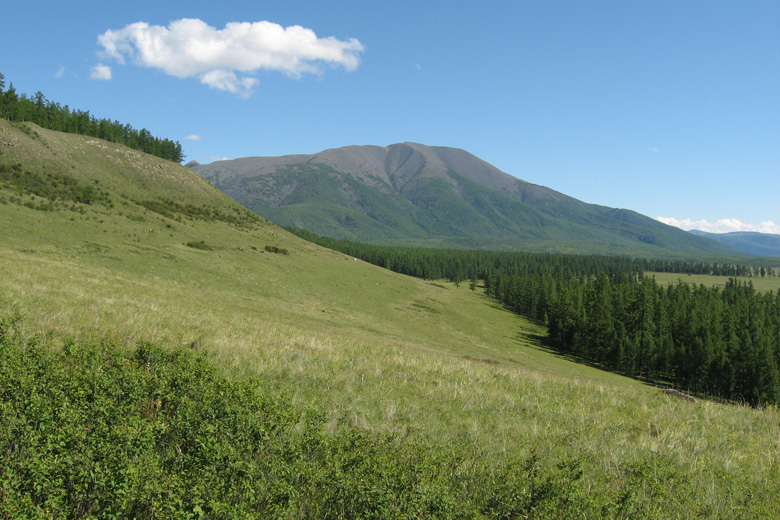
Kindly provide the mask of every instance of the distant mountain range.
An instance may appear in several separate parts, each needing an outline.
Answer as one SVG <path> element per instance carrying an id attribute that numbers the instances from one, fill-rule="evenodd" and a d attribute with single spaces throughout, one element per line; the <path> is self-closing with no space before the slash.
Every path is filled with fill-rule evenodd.
<path id="1" fill-rule="evenodd" d="M 709 238 L 751 254 L 766 256 L 780 256 L 780 235 L 754 232 L 734 232 L 717 234 L 696 230 L 688 231 L 695 235 Z"/>
<path id="2" fill-rule="evenodd" d="M 188 165 L 218 188 L 248 208 L 282 226 L 302 228 L 325 236 L 376 243 L 436 247 L 458 247 L 509 250 L 516 249 L 579 253 L 600 253 L 651 256 L 739 256 L 744 254 L 728 246 L 663 224 L 633 211 L 588 204 L 548 188 L 517 179 L 464 150 L 412 143 L 385 146 L 350 146 L 308 155 L 293 155 L 277 157 L 251 157 L 204 164 L 192 163 Z"/>

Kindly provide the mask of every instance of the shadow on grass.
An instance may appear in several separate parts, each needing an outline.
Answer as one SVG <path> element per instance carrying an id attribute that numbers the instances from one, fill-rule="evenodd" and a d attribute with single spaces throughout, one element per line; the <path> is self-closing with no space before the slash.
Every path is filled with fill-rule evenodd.
<path id="1" fill-rule="evenodd" d="M 574 352 L 565 352 L 558 350 L 550 340 L 549 335 L 520 332 L 513 338 L 517 343 L 551 355 L 557 358 L 593 368 L 600 371 L 613 374 L 637 381 L 651 387 L 662 388 L 668 388 L 672 386 L 670 382 L 662 380 L 648 378 L 643 376 L 631 375 L 614 370 L 611 370 L 596 362 Z"/>
<path id="2" fill-rule="evenodd" d="M 530 333 L 520 332 L 513 339 L 519 343 L 562 359 L 601 370 L 607 372 L 614 372 L 606 369 L 597 363 L 573 352 L 563 352 L 555 348 L 547 335 Z"/>

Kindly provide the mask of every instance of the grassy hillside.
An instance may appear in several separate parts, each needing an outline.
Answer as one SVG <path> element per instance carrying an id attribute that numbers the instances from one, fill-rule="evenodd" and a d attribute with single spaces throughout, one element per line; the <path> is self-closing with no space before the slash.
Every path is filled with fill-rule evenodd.
<path id="1" fill-rule="evenodd" d="M 579 510 L 594 516 L 634 518 L 762 518 L 780 515 L 775 498 L 780 491 L 780 415 L 773 409 L 761 411 L 706 402 L 688 403 L 632 381 L 548 354 L 538 341 L 545 332 L 495 306 L 478 291 L 403 277 L 303 241 L 261 219 L 254 218 L 186 168 L 103 142 L 0 122 L 0 163 L 28 173 L 22 177 L 4 176 L 0 193 L 0 314 L 22 313 L 23 337 L 42 334 L 44 344 L 57 351 L 68 344 L 66 338 L 131 348 L 141 342 L 205 352 L 229 379 L 253 378 L 262 391 L 286 398 L 296 410 L 313 409 L 323 416 L 323 432 L 337 432 L 349 426 L 368 433 L 408 435 L 431 453 L 456 453 L 454 478 L 468 478 L 474 468 L 506 468 L 503 481 L 511 481 L 513 460 L 538 461 L 517 471 L 532 471 L 571 486 L 556 516 L 575 517 Z M 51 190 L 64 183 L 75 187 L 73 193 L 95 186 L 87 204 L 62 194 L 55 200 L 35 194 L 23 178 L 36 178 Z M 517 482 L 516 494 L 545 491 Z M 288 516 L 306 517 L 292 508 Z M 483 509 L 483 517 L 498 516 Z"/>

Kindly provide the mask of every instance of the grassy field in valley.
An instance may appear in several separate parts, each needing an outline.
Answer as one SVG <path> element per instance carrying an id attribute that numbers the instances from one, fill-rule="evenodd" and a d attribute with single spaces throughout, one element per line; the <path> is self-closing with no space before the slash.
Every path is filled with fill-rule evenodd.
<path id="1" fill-rule="evenodd" d="M 0 119 L 0 162 L 21 164 L 33 171 L 60 171 L 109 193 L 110 203 L 63 203 L 51 212 L 33 208 L 43 200 L 7 186 L 0 193 L 0 314 L 22 313 L 24 334 L 50 336 L 52 349 L 62 348 L 62 338 L 133 346 L 146 341 L 172 350 L 182 346 L 206 352 L 231 379 L 257 378 L 262 389 L 285 397 L 296 407 L 313 407 L 327 418 L 326 430 L 335 432 L 344 424 L 383 434 L 408 432 L 434 447 L 458 444 L 468 456 L 460 464 L 497 468 L 510 457 L 537 457 L 546 468 L 576 460 L 584 473 L 575 485 L 581 500 L 614 505 L 603 514 L 627 518 L 764 518 L 780 516 L 780 413 L 701 401 L 690 403 L 661 394 L 659 389 L 557 357 L 540 348 L 539 339 L 546 331 L 499 308 L 478 290 L 404 277 L 303 241 L 266 221 L 249 219 L 238 206 L 185 168 L 107 143 L 33 128 L 32 135 Z M 182 209 L 185 202 L 218 209 L 217 217 L 201 218 Z M 154 211 L 156 199 L 170 211 Z"/>
<path id="2" fill-rule="evenodd" d="M 664 285 L 675 284 L 681 282 L 693 285 L 704 285 L 708 287 L 723 287 L 731 277 L 746 283 L 751 282 L 757 291 L 765 292 L 770 291 L 775 292 L 780 290 L 780 278 L 776 277 L 735 277 L 708 275 L 694 274 L 689 275 L 685 274 L 660 272 L 649 272 L 645 275 L 654 277 L 658 283 Z"/>

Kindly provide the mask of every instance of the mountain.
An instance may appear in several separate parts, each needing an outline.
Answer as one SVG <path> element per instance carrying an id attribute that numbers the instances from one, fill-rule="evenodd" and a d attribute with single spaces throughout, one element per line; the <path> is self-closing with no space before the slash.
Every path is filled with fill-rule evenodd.
<path id="1" fill-rule="evenodd" d="M 632 254 L 649 256 L 702 255 L 740 256 L 739 251 L 666 225 L 632 211 L 588 204 L 548 188 L 517 179 L 464 150 L 411 143 L 385 146 L 352 146 L 327 150 L 316 154 L 273 157 L 251 157 L 191 166 L 195 171 L 244 206 L 282 226 L 302 228 L 321 235 L 375 243 L 424 246 L 531 250 L 586 253 Z"/>
<path id="2" fill-rule="evenodd" d="M 774 234 L 751 232 L 710 233 L 699 230 L 690 230 L 689 233 L 699 236 L 706 237 L 744 252 L 756 255 L 769 256 L 780 256 L 780 235 Z"/>
<path id="3" fill-rule="evenodd" d="M 196 344 L 243 370 L 255 363 L 274 382 L 300 392 L 300 381 L 287 361 L 314 377 L 313 369 L 321 370 L 311 388 L 317 398 L 338 400 L 352 391 L 336 374 L 349 375 L 356 359 L 368 365 L 397 362 L 405 363 L 419 355 L 440 362 L 443 357 L 484 367 L 501 364 L 554 374 L 561 370 L 561 361 L 508 338 L 528 325 L 527 336 L 539 335 L 538 328 L 489 304 L 478 293 L 403 276 L 307 242 L 248 211 L 187 167 L 103 140 L 47 130 L 28 123 L 10 123 L 0 119 L 0 335 L 4 317 L 18 310 L 34 330 L 76 337 L 93 335 L 102 331 L 119 344 L 149 341 L 167 346 Z M 567 361 L 564 370 L 577 372 L 580 379 L 620 379 Z M 332 387 L 334 393 L 324 396 L 321 385 Z"/>

